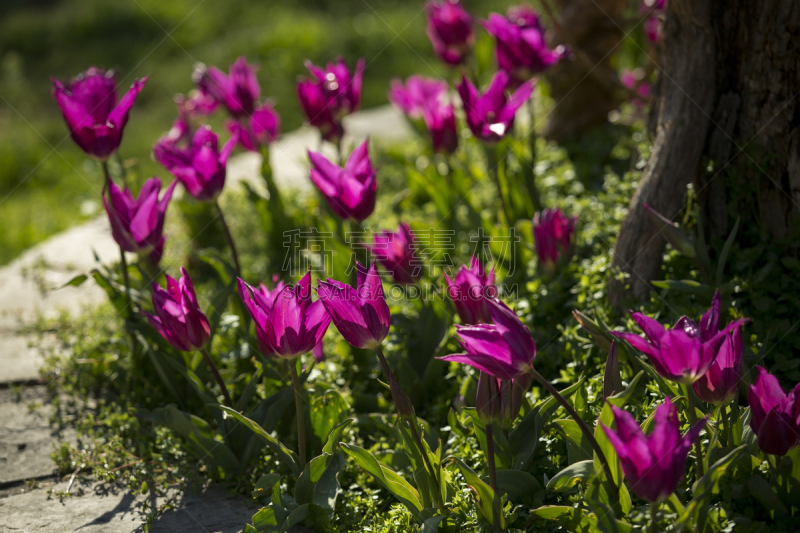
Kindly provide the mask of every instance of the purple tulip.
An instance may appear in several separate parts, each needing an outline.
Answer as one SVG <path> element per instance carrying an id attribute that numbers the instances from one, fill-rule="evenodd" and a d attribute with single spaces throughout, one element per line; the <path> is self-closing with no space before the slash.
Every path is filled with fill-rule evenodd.
<path id="1" fill-rule="evenodd" d="M 690 448 L 706 424 L 706 418 L 700 421 L 681 437 L 677 409 L 668 396 L 664 403 L 656 409 L 654 417 L 654 430 L 646 437 L 632 415 L 612 405 L 616 427 L 616 431 L 602 425 L 619 458 L 624 473 L 634 494 L 649 502 L 662 502 L 669 498 L 685 475 L 685 465 Z"/>
<path id="2" fill-rule="evenodd" d="M 433 102 L 429 107 L 425 108 L 422 112 L 423 119 L 431 135 L 432 147 L 435 152 L 449 154 L 454 152 L 458 146 L 458 134 L 456 124 L 454 108 L 452 103 Z"/>
<path id="3" fill-rule="evenodd" d="M 488 20 L 483 22 L 486 31 L 496 39 L 496 54 L 499 68 L 507 72 L 515 83 L 519 84 L 544 71 L 557 62 L 566 54 L 563 46 L 553 50 L 549 49 L 544 37 L 544 31 L 539 22 L 539 18 L 535 11 L 526 6 L 520 6 L 509 10 L 508 17 L 495 13 L 490 14 Z"/>
<path id="4" fill-rule="evenodd" d="M 265 349 L 265 354 L 273 354 L 284 359 L 293 359 L 313 350 L 322 340 L 331 320 L 321 301 L 311 301 L 310 273 L 307 273 L 295 287 L 287 286 L 272 291 L 265 296 L 246 284 L 242 279 L 238 280 L 239 293 L 255 322 L 260 348 Z"/>
<path id="5" fill-rule="evenodd" d="M 336 63 L 329 63 L 325 69 L 314 65 L 309 61 L 305 62 L 306 67 L 313 76 L 313 80 L 303 79 L 299 80 L 297 86 L 298 97 L 308 119 L 311 124 L 319 129 L 324 140 L 332 142 L 337 142 L 342 138 L 343 132 L 341 121 L 343 117 L 359 109 L 360 103 L 363 72 L 365 63 L 363 58 L 358 61 L 353 77 L 342 59 L 338 58 Z"/>
<path id="6" fill-rule="evenodd" d="M 357 289 L 332 279 L 318 282 L 318 294 L 334 324 L 347 342 L 358 348 L 376 349 L 388 333 L 391 319 L 390 312 L 385 300 L 381 281 L 373 263 L 367 271 L 362 265 L 357 264 L 358 284 Z"/>
<path id="7" fill-rule="evenodd" d="M 170 185 L 161 199 L 158 198 L 161 187 L 161 182 L 157 176 L 146 181 L 142 187 L 137 200 L 126 186 L 123 192 L 112 180 L 110 184 L 111 204 L 104 193 L 103 198 L 104 206 L 109 218 L 113 238 L 124 251 L 142 254 L 157 252 L 152 258 L 157 265 L 155 259 L 160 258 L 159 248 L 163 249 L 163 229 L 165 214 L 177 181 Z"/>
<path id="8" fill-rule="evenodd" d="M 545 208 L 533 217 L 533 236 L 537 255 L 539 259 L 539 263 L 546 271 L 551 273 L 555 271 L 557 265 L 563 257 L 571 257 L 575 238 L 575 227 L 577 216 L 567 217 L 559 208 L 553 209 Z"/>
<path id="9" fill-rule="evenodd" d="M 134 81 L 130 89 L 118 103 L 113 73 L 92 67 L 65 85 L 59 80 L 51 78 L 54 85 L 52 93 L 70 130 L 71 137 L 88 155 L 103 161 L 109 158 L 119 147 L 124 129 L 128 120 L 130 110 L 146 82 L 148 77 Z"/>
<path id="10" fill-rule="evenodd" d="M 390 271 L 395 280 L 401 284 L 408 284 L 419 280 L 422 268 L 422 262 L 418 256 L 413 233 L 408 223 L 400 223 L 397 232 L 385 230 L 374 235 L 370 250 L 383 267 Z"/>
<path id="11" fill-rule="evenodd" d="M 247 127 L 242 127 L 241 123 L 233 120 L 226 121 L 226 127 L 234 136 L 238 136 L 241 144 L 244 149 L 250 151 L 258 151 L 260 146 L 270 144 L 276 140 L 279 134 L 280 124 L 280 116 L 268 102 L 263 104 L 257 104 L 256 108 L 251 116 L 245 120 L 247 121 Z"/>
<path id="12" fill-rule="evenodd" d="M 703 376 L 712 365 L 722 344 L 731 331 L 746 322 L 746 319 L 739 319 L 728 324 L 724 330 L 718 331 L 720 301 L 717 293 L 710 309 L 703 316 L 699 326 L 687 317 L 682 317 L 672 329 L 667 330 L 657 321 L 638 312 L 631 312 L 633 318 L 645 334 L 647 340 L 634 333 L 610 332 L 616 336 L 621 338 L 646 355 L 659 374 L 667 379 L 688 385 L 692 384 Z"/>
<path id="13" fill-rule="evenodd" d="M 475 42 L 471 16 L 460 4 L 457 0 L 436 0 L 427 4 L 428 23 L 426 32 L 433 46 L 435 53 L 446 63 L 450 65 L 460 65 Z"/>
<path id="14" fill-rule="evenodd" d="M 640 11 L 648 17 L 645 23 L 645 34 L 648 40 L 654 43 L 659 43 L 663 38 L 663 24 L 661 17 L 667 6 L 667 0 L 644 0 L 640 7 Z"/>
<path id="15" fill-rule="evenodd" d="M 650 97 L 650 85 L 645 81 L 637 78 L 633 71 L 625 69 L 620 77 L 621 84 L 628 89 L 635 91 L 638 96 L 630 99 L 634 106 L 638 109 L 642 108 Z"/>
<path id="16" fill-rule="evenodd" d="M 437 357 L 442 360 L 467 364 L 501 379 L 511 380 L 525 373 L 532 366 L 536 353 L 536 348 L 528 328 L 520 320 L 513 311 L 498 299 L 490 299 L 489 303 L 493 324 L 482 324 L 465 326 L 457 324 L 456 329 L 466 353 Z"/>
<path id="17" fill-rule="evenodd" d="M 484 142 L 493 143 L 502 139 L 512 128 L 517 110 L 530 98 L 535 83 L 531 80 L 522 84 L 510 97 L 506 97 L 505 91 L 509 88 L 510 78 L 505 71 L 497 71 L 487 91 L 482 95 L 467 77 L 463 77 L 457 88 L 461 98 L 468 125 L 474 136 Z"/>
<path id="18" fill-rule="evenodd" d="M 212 114 L 220 104 L 214 97 L 204 90 L 199 88 L 191 90 L 188 96 L 179 95 L 175 98 L 181 115 L 194 117 L 199 116 L 206 116 Z"/>
<path id="19" fill-rule="evenodd" d="M 344 219 L 352 219 L 360 222 L 370 216 L 374 210 L 377 187 L 377 181 L 376 172 L 370 162 L 368 151 L 368 141 L 365 141 L 352 152 L 343 168 L 333 163 L 320 153 L 309 151 L 309 158 L 311 162 L 310 178 L 321 192 L 336 215 Z"/>
<path id="20" fill-rule="evenodd" d="M 255 74 L 256 69 L 252 65 L 248 65 L 244 56 L 237 59 L 230 67 L 228 76 L 217 68 L 212 66 L 207 68 L 203 65 L 199 66 L 193 76 L 200 90 L 211 96 L 218 102 L 225 106 L 229 113 L 236 119 L 251 116 L 255 110 L 257 101 L 260 96 L 260 87 Z"/>
<path id="21" fill-rule="evenodd" d="M 182 351 L 192 351 L 204 348 L 210 337 L 210 327 L 208 319 L 199 306 L 191 279 L 185 269 L 180 267 L 181 277 L 179 281 L 167 275 L 167 290 L 153 283 L 153 304 L 156 315 L 144 313 L 153 327 L 175 348 Z"/>
<path id="22" fill-rule="evenodd" d="M 227 161 L 238 140 L 234 135 L 219 151 L 218 144 L 218 136 L 214 134 L 209 126 L 205 125 L 200 127 L 194 135 L 190 146 L 185 148 L 180 147 L 175 144 L 160 142 L 154 146 L 153 154 L 156 160 L 174 175 L 192 196 L 201 201 L 215 201 L 222 190 L 225 183 Z"/>
<path id="23" fill-rule="evenodd" d="M 440 102 L 447 92 L 447 82 L 416 75 L 408 77 L 404 85 L 399 79 L 392 79 L 391 88 L 388 94 L 389 101 L 405 113 L 410 119 L 415 120 L 422 118 L 423 112 L 433 102 Z"/>
<path id="24" fill-rule="evenodd" d="M 717 406 L 724 406 L 731 402 L 736 395 L 741 378 L 743 365 L 741 326 L 736 326 L 730 335 L 726 335 L 714 361 L 704 375 L 694 383 L 694 390 L 702 400 Z"/>
<path id="25" fill-rule="evenodd" d="M 788 394 L 784 393 L 776 377 L 770 374 L 763 368 L 757 367 L 759 374 L 754 385 L 751 385 L 748 396 L 751 412 L 751 428 L 757 436 L 760 449 L 765 453 L 782 456 L 797 445 L 800 432 L 800 384 L 796 385 Z"/>
<path id="26" fill-rule="evenodd" d="M 462 323 L 466 325 L 472 325 L 491 322 L 491 316 L 490 305 L 488 300 L 497 296 L 497 290 L 494 283 L 494 269 L 487 275 L 479 259 L 473 255 L 469 268 L 462 264 L 453 281 L 445 271 L 445 277 L 448 288 L 448 293 L 454 304 Z"/>

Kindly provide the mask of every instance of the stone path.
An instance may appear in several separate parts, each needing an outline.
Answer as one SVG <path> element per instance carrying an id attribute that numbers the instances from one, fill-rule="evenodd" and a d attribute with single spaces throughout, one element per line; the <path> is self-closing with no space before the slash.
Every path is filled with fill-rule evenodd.
<path id="1" fill-rule="evenodd" d="M 30 324 L 40 316 L 52 319 L 62 312 L 73 314 L 103 301 L 106 294 L 91 281 L 77 288 L 68 287 L 55 291 L 49 290 L 96 266 L 95 253 L 102 263 L 118 262 L 119 249 L 111 237 L 107 219 L 103 216 L 52 237 L 27 251 L 0 270 L 0 533 L 17 532 L 60 533 L 75 531 L 86 533 L 127 533 L 141 529 L 144 522 L 140 511 L 142 499 L 116 487 L 97 483 L 73 486 L 70 498 L 47 498 L 46 489 L 64 490 L 67 484 L 56 478 L 50 454 L 59 440 L 76 438 L 71 430 L 58 432 L 48 423 L 53 409 L 45 385 L 36 385 L 42 360 L 40 350 L 42 344 L 34 345 L 32 338 L 20 332 L 22 326 Z M 237 532 L 251 518 L 255 510 L 250 501 L 241 497 L 228 498 L 223 487 L 209 487 L 200 494 L 177 492 L 179 499 L 176 509 L 165 513 L 150 531 L 169 533 L 210 532 Z M 307 193 L 313 190 L 307 171 L 307 150 L 319 150 L 318 132 L 311 127 L 283 135 L 272 147 L 270 155 L 276 185 L 283 190 Z M 357 113 L 345 119 L 345 128 L 350 137 L 345 142 L 351 145 L 367 137 L 391 143 L 411 135 L 411 128 L 390 105 Z M 246 152 L 231 159 L 228 169 L 228 191 L 237 190 L 236 182 L 246 181 L 257 188 L 262 186 L 259 177 L 261 155 Z M 335 155 L 331 145 L 322 150 L 330 156 Z M 39 480 L 39 488 L 34 488 L 26 480 Z M 43 343 L 54 343 L 54 337 L 45 337 Z M 26 385 L 19 391 L 15 385 Z"/>

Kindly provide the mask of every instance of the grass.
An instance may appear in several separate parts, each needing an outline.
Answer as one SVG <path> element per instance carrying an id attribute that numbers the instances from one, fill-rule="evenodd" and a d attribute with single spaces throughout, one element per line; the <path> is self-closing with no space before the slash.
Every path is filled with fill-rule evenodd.
<path id="1" fill-rule="evenodd" d="M 283 132 L 300 127 L 304 119 L 295 95 L 296 76 L 305 75 L 304 59 L 320 64 L 342 55 L 352 67 L 359 56 L 367 58 L 362 104 L 364 108 L 385 104 L 390 78 L 420 73 L 431 76 L 445 76 L 449 73 L 435 58 L 425 33 L 425 17 L 420 3 L 389 0 L 346 2 L 330 0 L 301 0 L 289 3 L 209 0 L 133 0 L 119 3 L 102 0 L 38 0 L 37 2 L 0 2 L 0 124 L 0 205 L 0 264 L 5 264 L 28 247 L 98 212 L 96 202 L 102 183 L 99 171 L 70 140 L 61 115 L 50 95 L 50 75 L 65 80 L 93 65 L 115 69 L 120 87 L 125 90 L 135 78 L 150 77 L 131 114 L 119 154 L 140 166 L 142 177 L 164 172 L 149 156 L 152 143 L 171 126 L 175 113 L 172 96 L 192 89 L 191 74 L 196 61 L 216 65 L 224 69 L 240 54 L 258 65 L 263 97 L 272 97 L 281 115 Z M 475 15 L 486 16 L 491 10 L 503 10 L 513 2 L 478 0 L 464 2 Z"/>

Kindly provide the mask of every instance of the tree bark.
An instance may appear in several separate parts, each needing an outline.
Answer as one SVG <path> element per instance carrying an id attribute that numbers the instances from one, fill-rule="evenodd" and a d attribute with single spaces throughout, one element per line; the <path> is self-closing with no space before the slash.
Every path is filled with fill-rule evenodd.
<path id="1" fill-rule="evenodd" d="M 667 8 L 660 64 L 660 97 L 656 104 L 657 123 L 653 150 L 622 225 L 614 252 L 612 266 L 630 275 L 625 282 L 613 281 L 609 287 L 610 302 L 617 308 L 630 296 L 642 301 L 649 297 L 651 280 L 659 279 L 665 242 L 647 218 L 642 206 L 646 202 L 671 219 L 684 207 L 686 186 L 694 181 L 707 239 L 727 237 L 731 215 L 756 223 L 766 236 L 776 240 L 786 237 L 800 210 L 800 117 L 798 113 L 800 38 L 800 3 L 795 0 L 671 0 Z"/>
<path id="2" fill-rule="evenodd" d="M 619 96 L 618 75 L 611 65 L 611 57 L 623 39 L 621 16 L 626 5 L 626 0 L 556 0 L 560 14 L 560 25 L 568 34 L 570 42 L 564 42 L 556 34 L 553 45 L 564 44 L 573 48 L 584 55 L 583 60 L 574 57 L 562 60 L 547 72 L 546 77 L 550 83 L 552 96 L 556 104 L 550 115 L 544 134 L 547 139 L 561 141 L 607 121 L 608 113 L 619 106 Z"/>

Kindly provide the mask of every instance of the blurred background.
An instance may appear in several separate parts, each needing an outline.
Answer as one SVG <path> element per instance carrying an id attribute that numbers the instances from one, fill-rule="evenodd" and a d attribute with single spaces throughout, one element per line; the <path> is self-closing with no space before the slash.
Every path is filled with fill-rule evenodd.
<path id="1" fill-rule="evenodd" d="M 290 2 L 229 0 L 0 0 L 0 264 L 5 264 L 28 247 L 77 222 L 99 215 L 103 208 L 98 199 L 102 184 L 100 167 L 72 143 L 58 108 L 51 97 L 51 76 L 65 81 L 92 65 L 116 71 L 121 96 L 135 78 L 150 77 L 132 112 L 119 153 L 126 165 L 140 165 L 141 175 L 167 174 L 150 159 L 151 146 L 171 125 L 176 113 L 173 96 L 192 89 L 191 73 L 196 62 L 215 65 L 224 70 L 240 54 L 261 67 L 258 73 L 264 97 L 270 96 L 282 118 L 282 132 L 299 128 L 304 120 L 295 93 L 296 77 L 308 74 L 302 63 L 307 58 L 320 65 L 342 55 L 352 68 L 359 56 L 366 59 L 362 109 L 385 104 L 390 79 L 418 73 L 430 76 L 448 76 L 447 68 L 436 59 L 425 33 L 425 19 L 421 2 L 402 0 L 294 0 Z M 513 1 L 467 0 L 464 7 L 481 19 L 491 11 L 504 12 Z M 486 54 L 491 54 L 491 41 L 487 40 Z"/>

